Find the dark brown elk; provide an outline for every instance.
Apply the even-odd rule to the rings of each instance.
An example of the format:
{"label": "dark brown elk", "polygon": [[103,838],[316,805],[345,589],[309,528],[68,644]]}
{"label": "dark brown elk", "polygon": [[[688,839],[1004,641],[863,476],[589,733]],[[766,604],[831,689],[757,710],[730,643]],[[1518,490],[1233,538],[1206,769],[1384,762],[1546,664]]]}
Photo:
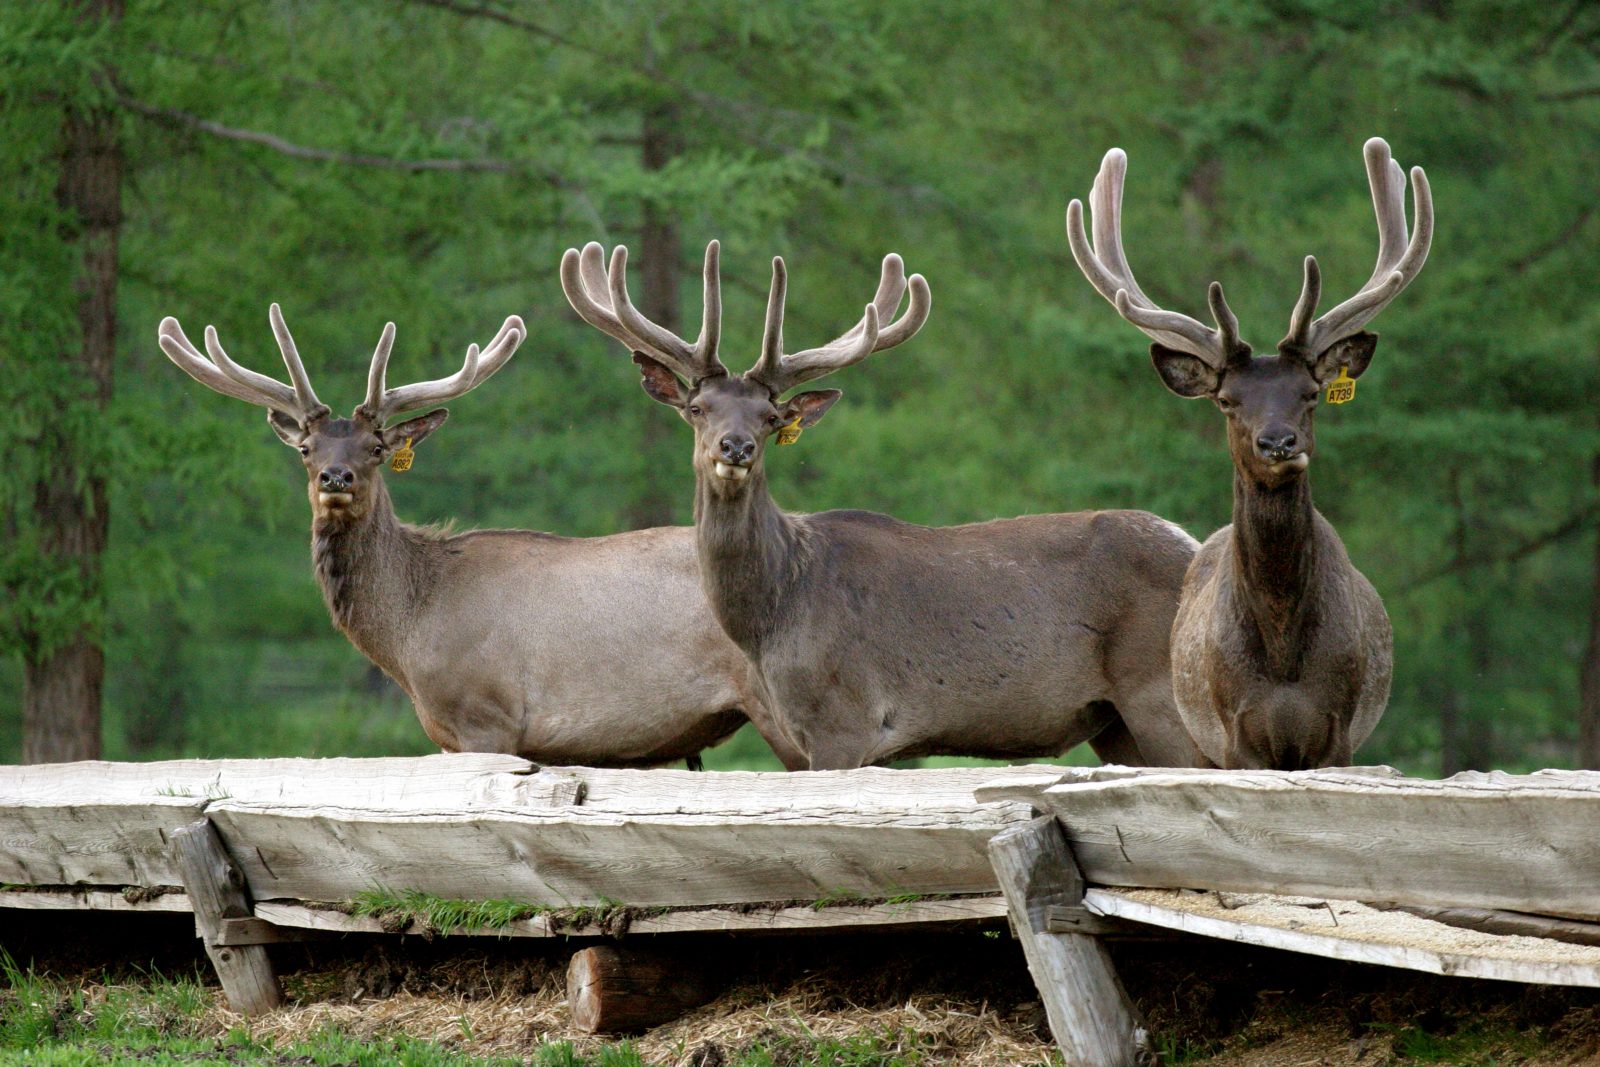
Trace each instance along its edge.
{"label": "dark brown elk", "polygon": [[[644,318],[628,300],[625,248],[614,250],[608,271],[599,244],[565,253],[562,285],[578,315],[634,352],[647,394],[676,409],[694,430],[695,518],[702,578],[714,615],[757,667],[765,701],[815,769],[847,768],[934,753],[1004,757],[1053,755],[1087,740],[1102,757],[1128,763],[1205,765],[1177,717],[1169,681],[1168,639],[1181,579],[1197,544],[1185,532],[1153,515],[1128,510],[1030,516],[962,526],[929,529],[865,511],[784,513],[770,496],[764,462],[767,443],[814,426],[841,395],[837,390],[784,393],[912,338],[928,317],[931,295],[921,276],[906,278],[898,255],[885,258],[878,293],[855,327],[824,347],[785,354],[782,332],[787,275],[775,258],[761,357],[748,373],[732,376],[718,359],[721,314],[718,245],[712,241],[705,260],[703,326],[693,345]],[[894,316],[909,288],[909,305],[898,321]]]}
{"label": "dark brown elk", "polygon": [[1392,635],[1388,617],[1372,585],[1352,564],[1336,531],[1312,505],[1308,470],[1314,449],[1313,418],[1322,388],[1337,380],[1343,391],[1368,368],[1377,337],[1363,328],[1415,277],[1426,259],[1433,230],[1431,192],[1421,167],[1411,170],[1415,229],[1408,239],[1404,200],[1406,179],[1384,140],[1373,138],[1363,150],[1380,234],[1377,263],[1369,280],[1354,296],[1313,320],[1322,282],[1315,257],[1305,257],[1303,289],[1275,355],[1253,356],[1216,281],[1208,289],[1214,329],[1184,315],[1160,309],[1138,288],[1122,248],[1119,224],[1127,157],[1117,148],[1107,153],[1091,193],[1093,244],[1084,232],[1081,203],[1073,199],[1067,213],[1068,240],[1081,271],[1122,316],[1153,339],[1152,360],[1166,387],[1184,398],[1210,397],[1225,416],[1233,466],[1233,522],[1208,538],[1189,568],[1172,635],[1174,687],[1184,723],[1209,758],[1225,767],[1294,769],[1348,764],[1387,706],[1392,666]]}
{"label": "dark brown elk", "polygon": [[701,593],[692,531],[687,528],[650,529],[582,540],[522,530],[486,530],[455,534],[407,525],[397,519],[381,472],[401,452],[401,466],[449,414],[443,407],[399,422],[397,416],[448,401],[480,385],[507,362],[526,334],[521,319],[510,317],[484,351],[470,345],[462,369],[451,378],[393,388],[385,383],[395,326],[387,324],[372,360],[366,397],[349,418],[337,418],[317,398],[276,303],[269,316],[292,386],[241,367],[229,358],[209,325],[204,336],[209,361],[189,342],[174,317],[162,321],[158,342],[175,364],[212,390],[267,408],[271,428],[304,459],[312,512],[312,556],[316,575],[335,625],[410,696],[426,734],[445,751],[503,752],[549,763],[632,766],[689,758],[727,738],[749,716],[791,768],[805,762],[765,718],[744,656],[720,630]]}

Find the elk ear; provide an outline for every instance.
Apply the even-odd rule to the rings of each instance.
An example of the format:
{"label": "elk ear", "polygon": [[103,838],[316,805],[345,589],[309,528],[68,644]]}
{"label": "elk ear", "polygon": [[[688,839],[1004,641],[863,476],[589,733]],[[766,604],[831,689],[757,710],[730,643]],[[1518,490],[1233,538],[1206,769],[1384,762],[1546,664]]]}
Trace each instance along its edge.
{"label": "elk ear", "polygon": [[785,423],[793,423],[798,416],[801,428],[808,428],[819,422],[828,409],[842,397],[842,391],[835,389],[826,389],[797,394],[785,402],[780,416]]}
{"label": "elk ear", "polygon": [[682,386],[676,375],[664,365],[641,352],[633,352],[632,360],[641,368],[642,378],[641,385],[647,394],[657,401],[682,410],[688,402]]}
{"label": "elk ear", "polygon": [[1341,367],[1347,367],[1348,378],[1357,379],[1369,366],[1374,354],[1378,335],[1366,330],[1336,342],[1320,353],[1312,360],[1311,369],[1314,378],[1319,385],[1335,378]]}
{"label": "elk ear", "polygon": [[413,448],[441,426],[448,417],[448,410],[441,408],[418,417],[381,429],[379,435],[386,448],[395,448],[409,443]]}
{"label": "elk ear", "polygon": [[306,431],[296,418],[286,413],[273,409],[268,409],[267,420],[274,432],[286,445],[297,448],[305,441]]}
{"label": "elk ear", "polygon": [[1168,348],[1158,343],[1152,343],[1151,348],[1151,358],[1156,370],[1169,390],[1184,398],[1195,398],[1214,394],[1220,383],[1220,374],[1198,357]]}

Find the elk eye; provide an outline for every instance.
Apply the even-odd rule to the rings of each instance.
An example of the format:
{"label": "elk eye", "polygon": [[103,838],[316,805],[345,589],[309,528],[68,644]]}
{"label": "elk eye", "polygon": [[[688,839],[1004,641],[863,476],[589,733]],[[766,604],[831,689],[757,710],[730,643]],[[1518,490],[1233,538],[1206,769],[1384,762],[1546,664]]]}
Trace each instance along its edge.
{"label": "elk eye", "polygon": [[776,426],[780,424],[781,420],[779,416],[775,413],[768,415],[766,420],[769,426]]}
{"label": "elk eye", "polygon": [[383,454],[384,450],[382,445],[373,446],[372,453],[375,457],[381,458]]}
{"label": "elk eye", "polygon": [[1312,391],[1302,395],[1302,401],[1308,403],[1315,402],[1320,395],[1320,390],[1318,391]]}
{"label": "elk eye", "polygon": [[1228,411],[1234,407],[1234,402],[1230,399],[1223,397],[1218,397],[1216,402],[1219,408],[1224,411]]}
{"label": "elk eye", "polygon": [[689,408],[689,412],[691,416],[698,417],[702,415],[702,411],[700,407],[696,405],[691,405]]}
{"label": "elk eye", "polygon": [[303,444],[298,447],[299,452],[303,457],[309,455],[309,446]]}

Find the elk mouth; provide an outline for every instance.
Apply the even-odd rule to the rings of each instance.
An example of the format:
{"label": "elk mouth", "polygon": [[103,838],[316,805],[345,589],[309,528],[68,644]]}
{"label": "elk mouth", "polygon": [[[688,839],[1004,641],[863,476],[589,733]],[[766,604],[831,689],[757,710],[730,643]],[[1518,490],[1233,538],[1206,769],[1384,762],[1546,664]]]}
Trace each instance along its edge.
{"label": "elk mouth", "polygon": [[716,475],[723,480],[738,483],[744,481],[750,473],[750,466],[731,464],[717,459],[714,464],[714,470]]}
{"label": "elk mouth", "polygon": [[1288,474],[1305,470],[1309,467],[1310,457],[1307,452],[1301,451],[1292,455],[1280,456],[1275,455],[1267,458],[1269,469],[1275,474]]}
{"label": "elk mouth", "polygon": [[318,492],[318,505],[329,510],[342,510],[349,507],[353,503],[354,497],[351,492]]}

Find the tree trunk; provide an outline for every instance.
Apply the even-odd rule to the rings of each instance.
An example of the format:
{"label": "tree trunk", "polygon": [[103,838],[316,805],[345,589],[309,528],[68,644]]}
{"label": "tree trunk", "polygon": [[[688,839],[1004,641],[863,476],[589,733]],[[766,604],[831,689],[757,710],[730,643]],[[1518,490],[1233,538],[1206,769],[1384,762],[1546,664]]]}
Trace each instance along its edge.
{"label": "tree trunk", "polygon": [[[681,337],[680,292],[681,249],[679,231],[670,214],[648,199],[644,204],[641,237],[642,285],[641,310],[647,318]],[[677,134],[678,108],[672,103],[661,103],[650,106],[644,113],[642,127],[642,163],[646,171],[659,171],[669,164],[679,151]],[[627,517],[632,529],[666,525],[673,522],[675,497],[668,488],[676,483],[673,479],[648,477],[643,492],[635,499]],[[677,440],[671,421],[653,416],[645,424],[641,446],[648,463],[671,462],[668,450]]]}
{"label": "tree trunk", "polygon": [[[66,641],[47,644],[37,636],[24,654],[24,762],[33,763],[99,758],[104,657],[98,607],[101,597],[101,557],[108,539],[107,482],[87,442],[74,433],[74,420],[64,419],[48,426],[39,445],[56,460],[35,487],[34,514],[45,553],[76,572],[84,617]],[[84,381],[85,402],[103,416],[111,396],[121,187],[123,160],[113,113],[69,107],[63,126],[63,145],[57,200],[70,214],[68,239],[79,247],[80,268],[76,284],[80,338],[61,352],[62,362]],[[91,0],[80,5],[85,20],[113,20],[121,16],[121,0]]]}
{"label": "tree trunk", "polygon": [[[1600,769],[1600,532],[1596,533],[1593,586],[1589,608],[1589,633],[1581,664],[1578,744],[1576,764],[1579,768]],[[1592,478],[1596,487],[1600,489],[1600,455],[1596,455],[1592,469]]]}

